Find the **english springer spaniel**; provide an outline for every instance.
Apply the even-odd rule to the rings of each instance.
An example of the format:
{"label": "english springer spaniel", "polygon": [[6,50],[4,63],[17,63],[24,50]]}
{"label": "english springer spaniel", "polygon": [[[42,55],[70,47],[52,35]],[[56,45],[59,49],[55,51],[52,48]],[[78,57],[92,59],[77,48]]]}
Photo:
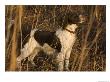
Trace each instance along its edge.
{"label": "english springer spaniel", "polygon": [[70,14],[68,15],[67,16],[66,20],[67,26],[66,24],[65,28],[61,29],[59,29],[55,32],[43,31],[41,31],[37,29],[36,28],[31,31],[29,40],[24,46],[21,50],[21,55],[17,57],[17,62],[18,64],[24,59],[27,57],[29,57],[29,59],[32,63],[34,66],[34,64],[33,60],[38,53],[39,52],[42,50],[46,53],[48,54],[52,54],[56,55],[56,60],[58,64],[58,71],[69,70],[68,65],[69,67],[69,60],[72,49],[73,44],[74,45],[76,38],[76,36],[75,31],[78,26],[77,25],[78,21],[79,23],[79,16],[75,14]]}

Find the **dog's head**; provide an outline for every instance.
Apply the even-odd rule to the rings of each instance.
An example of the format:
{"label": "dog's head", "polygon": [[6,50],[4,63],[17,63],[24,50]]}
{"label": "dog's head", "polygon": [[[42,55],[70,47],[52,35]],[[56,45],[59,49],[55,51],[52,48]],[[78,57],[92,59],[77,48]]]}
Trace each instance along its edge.
{"label": "dog's head", "polygon": [[80,22],[79,15],[76,13],[67,13],[65,19],[65,21],[63,29],[65,29],[71,32],[74,32],[75,30],[78,26],[76,25]]}
{"label": "dog's head", "polygon": [[68,25],[75,24],[76,24],[80,22],[79,15],[76,13],[67,13],[67,20],[66,18],[67,22]]}
{"label": "dog's head", "polygon": [[67,15],[67,19],[66,19],[68,24],[76,24],[83,23],[87,22],[88,18],[87,14],[85,13],[77,14],[79,13],[68,13]]}
{"label": "dog's head", "polygon": [[75,31],[76,28],[81,24],[85,23],[86,21],[87,20],[85,15],[76,13],[67,13],[65,19],[65,23],[63,29],[67,29],[71,31]]}

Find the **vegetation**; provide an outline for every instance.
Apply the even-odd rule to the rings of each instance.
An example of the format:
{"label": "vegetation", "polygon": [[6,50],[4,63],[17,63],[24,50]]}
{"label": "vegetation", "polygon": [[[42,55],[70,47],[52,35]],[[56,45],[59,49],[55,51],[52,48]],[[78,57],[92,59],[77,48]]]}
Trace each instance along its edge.
{"label": "vegetation", "polygon": [[[69,67],[70,71],[105,71],[106,69],[106,6],[104,5],[58,5],[53,5],[49,6],[45,5],[39,5],[35,6],[31,5],[30,6],[20,5],[19,6],[15,5],[6,5],[5,8],[5,36],[5,45],[6,43],[5,50],[5,70],[8,71],[16,71],[19,69],[16,69],[16,58],[19,54],[20,56],[20,50],[22,47],[23,43],[25,43],[25,39],[27,35],[28,36],[31,30],[31,29],[36,28],[45,30],[54,31],[59,28],[63,28],[65,25],[65,18],[67,13],[77,13],[78,15],[83,14],[84,17],[86,21],[84,24],[80,24],[78,29],[76,31],[77,35],[77,39],[73,48],[70,59],[70,63]],[[49,55],[48,57],[44,52],[39,52],[40,55],[35,57],[34,61],[36,62],[36,66],[32,66],[32,65],[28,60],[28,58],[27,58],[21,62],[21,69],[18,70],[25,71],[55,71],[56,69],[56,65],[55,67],[54,62]]]}

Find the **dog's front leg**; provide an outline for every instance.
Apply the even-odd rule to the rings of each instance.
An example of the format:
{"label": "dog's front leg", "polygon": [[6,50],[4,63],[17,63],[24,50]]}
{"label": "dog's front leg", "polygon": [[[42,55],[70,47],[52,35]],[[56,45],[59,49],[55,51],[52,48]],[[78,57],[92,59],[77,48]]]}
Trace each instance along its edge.
{"label": "dog's front leg", "polygon": [[69,50],[66,52],[64,63],[64,69],[65,71],[69,71],[69,67],[68,69],[69,65],[69,60],[71,52],[71,49],[67,49]]}
{"label": "dog's front leg", "polygon": [[58,71],[63,71],[64,64],[64,60],[65,54],[64,52],[60,52],[57,57],[58,67]]}
{"label": "dog's front leg", "polygon": [[69,63],[69,59],[65,59],[64,62],[64,69],[65,71],[69,71],[69,67],[68,69]]}
{"label": "dog's front leg", "polygon": [[63,71],[64,61],[60,61],[58,64],[58,71]]}

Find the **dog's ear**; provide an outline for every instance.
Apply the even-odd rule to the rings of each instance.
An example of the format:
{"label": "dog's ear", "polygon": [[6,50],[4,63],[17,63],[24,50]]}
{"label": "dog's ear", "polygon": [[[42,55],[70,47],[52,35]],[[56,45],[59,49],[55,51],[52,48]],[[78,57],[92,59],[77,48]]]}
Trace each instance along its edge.
{"label": "dog's ear", "polygon": [[57,18],[58,20],[58,22],[59,26],[63,28],[63,30],[65,26],[66,28],[67,22],[67,14],[65,13],[60,13]]}
{"label": "dog's ear", "polygon": [[79,15],[77,13],[69,12],[68,13],[62,14],[59,15],[59,23],[62,28],[65,29],[65,27],[69,24],[77,24],[79,21]]}
{"label": "dog's ear", "polygon": [[79,21],[79,15],[77,13],[69,12],[67,13],[66,14],[63,18],[64,22],[63,20],[63,29],[65,29],[65,28],[68,24],[72,25],[70,24],[75,24],[79,23],[80,19]]}

